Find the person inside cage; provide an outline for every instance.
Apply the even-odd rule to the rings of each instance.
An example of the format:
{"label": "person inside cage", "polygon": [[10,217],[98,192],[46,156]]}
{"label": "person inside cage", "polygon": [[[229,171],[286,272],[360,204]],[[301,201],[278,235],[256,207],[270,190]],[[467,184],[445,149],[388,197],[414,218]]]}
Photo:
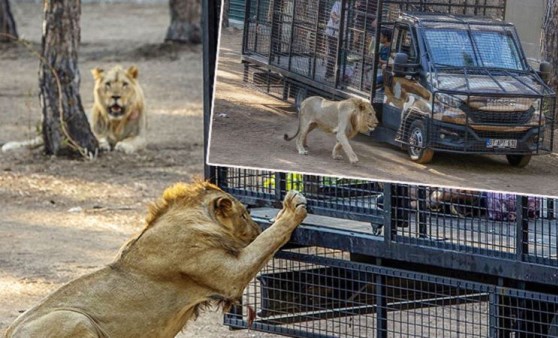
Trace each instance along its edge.
{"label": "person inside cage", "polygon": [[381,30],[380,37],[380,44],[379,56],[378,71],[376,81],[377,85],[383,85],[383,72],[387,65],[390,54],[391,45],[392,33],[390,29],[385,28]]}
{"label": "person inside cage", "polygon": [[355,13],[354,24],[355,28],[353,40],[353,48],[359,50],[362,48],[368,48],[372,43],[372,39],[375,34],[377,21],[375,16],[377,8],[377,4],[376,0],[355,0]]}
{"label": "person inside cage", "polygon": [[335,69],[338,41],[339,30],[341,14],[341,1],[335,1],[331,9],[329,18],[326,27],[325,34],[327,38],[327,60],[326,71],[325,75],[326,79],[330,79],[334,74],[334,69]]}

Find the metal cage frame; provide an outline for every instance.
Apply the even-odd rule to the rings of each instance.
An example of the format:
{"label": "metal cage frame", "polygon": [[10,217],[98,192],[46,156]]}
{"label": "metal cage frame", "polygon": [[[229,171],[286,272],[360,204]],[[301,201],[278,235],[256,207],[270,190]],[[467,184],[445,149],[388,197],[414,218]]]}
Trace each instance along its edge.
{"label": "metal cage frame", "polygon": [[[291,189],[302,190],[307,197],[312,220],[304,223],[293,234],[291,240],[247,288],[240,306],[235,306],[224,318],[224,323],[233,328],[245,328],[295,337],[471,337],[553,337],[558,335],[558,246],[556,198],[500,194],[411,185],[226,167],[205,166],[205,177],[253,208],[252,217],[264,228],[269,225],[286,192]],[[218,33],[219,4],[205,0],[203,4],[204,59],[204,138],[208,140]],[[255,311],[256,317],[244,310],[245,305]],[[204,150],[207,155],[207,141]]]}

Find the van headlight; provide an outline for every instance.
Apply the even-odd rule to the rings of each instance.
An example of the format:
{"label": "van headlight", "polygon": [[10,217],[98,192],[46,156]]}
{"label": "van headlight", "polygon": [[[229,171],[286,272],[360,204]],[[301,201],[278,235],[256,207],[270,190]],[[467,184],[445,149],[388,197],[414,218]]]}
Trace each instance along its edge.
{"label": "van headlight", "polygon": [[462,96],[457,96],[441,93],[437,93],[436,96],[436,102],[440,102],[443,105],[448,106],[454,108],[460,108],[464,103],[465,105],[466,97]]}
{"label": "van headlight", "polygon": [[466,124],[467,117],[465,113],[461,108],[465,103],[466,97],[456,96],[441,93],[437,93],[434,108],[435,118],[440,119],[445,122],[462,125]]}

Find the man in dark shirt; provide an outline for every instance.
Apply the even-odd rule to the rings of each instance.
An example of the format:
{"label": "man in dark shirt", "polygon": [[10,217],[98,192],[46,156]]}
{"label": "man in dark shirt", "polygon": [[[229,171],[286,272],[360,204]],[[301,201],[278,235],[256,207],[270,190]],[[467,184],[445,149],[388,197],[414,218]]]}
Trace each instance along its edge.
{"label": "man in dark shirt", "polygon": [[391,30],[387,29],[382,29],[380,36],[380,41],[379,62],[379,66],[376,84],[383,85],[383,70],[386,66],[390,55],[391,39],[392,37]]}

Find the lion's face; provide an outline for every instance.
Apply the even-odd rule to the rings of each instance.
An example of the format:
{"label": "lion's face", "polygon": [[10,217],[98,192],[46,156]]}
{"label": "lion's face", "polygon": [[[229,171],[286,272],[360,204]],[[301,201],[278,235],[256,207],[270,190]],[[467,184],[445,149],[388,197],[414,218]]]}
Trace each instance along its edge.
{"label": "lion's face", "polygon": [[96,101],[103,107],[110,119],[118,120],[126,116],[135,113],[131,111],[131,105],[137,101],[137,82],[138,70],[134,65],[126,70],[119,66],[116,66],[107,72],[99,68],[91,70],[95,80],[95,86],[94,93]]}
{"label": "lion's face", "polygon": [[259,225],[253,221],[249,213],[243,204],[233,197],[224,193],[221,194],[213,199],[213,208],[215,217],[219,224],[230,234],[242,242],[246,245],[253,241],[261,232]]}
{"label": "lion's face", "polygon": [[358,107],[359,120],[358,127],[359,132],[364,133],[368,132],[370,129],[374,129],[378,124],[378,122],[375,111],[370,103],[362,100]]}

